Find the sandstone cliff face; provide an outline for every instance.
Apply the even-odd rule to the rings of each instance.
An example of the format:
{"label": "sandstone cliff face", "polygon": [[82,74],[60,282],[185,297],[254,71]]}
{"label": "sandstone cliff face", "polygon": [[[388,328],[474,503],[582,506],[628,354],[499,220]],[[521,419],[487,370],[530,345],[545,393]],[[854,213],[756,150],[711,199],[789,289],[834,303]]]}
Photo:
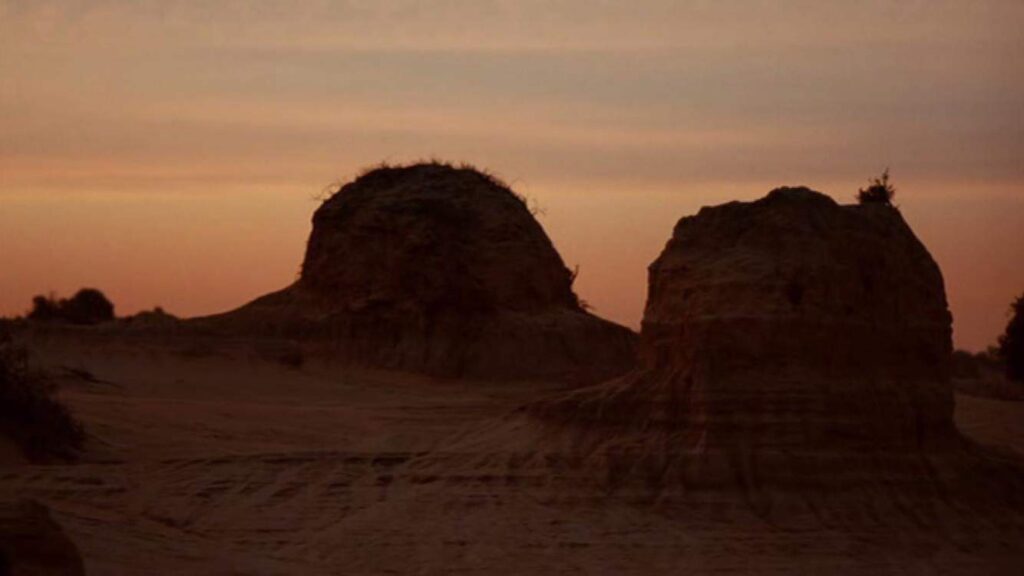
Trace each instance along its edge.
{"label": "sandstone cliff face", "polygon": [[672,435],[670,450],[736,460],[740,453],[763,461],[800,451],[912,450],[949,447],[959,442],[952,423],[953,395],[950,383],[951,321],[939,268],[894,208],[883,206],[841,206],[825,196],[804,188],[782,188],[755,202],[720,205],[680,220],[662,254],[649,268],[649,293],[642,330],[642,365],[630,375],[601,389],[537,404],[530,410],[543,419],[603,426],[608,424]]}
{"label": "sandstone cliff face", "polygon": [[423,164],[374,170],[343,186],[316,211],[300,279],[286,290],[263,297],[237,311],[214,320],[214,324],[257,333],[317,338],[337,344],[334,354],[359,364],[419,371],[434,375],[500,379],[539,378],[594,382],[626,371],[634,364],[634,333],[583,311],[572,289],[573,276],[524,202],[500,182],[478,171],[438,164]]}
{"label": "sandstone cliff face", "polygon": [[702,434],[740,434],[730,422],[751,426],[749,442],[777,448],[868,444],[914,446],[951,440],[953,399],[949,376],[951,321],[939,268],[896,210],[884,205],[839,206],[828,197],[804,188],[781,188],[756,202],[719,205],[679,221],[663,253],[649,268],[649,293],[643,327],[644,367],[685,391],[689,415],[704,419]]}
{"label": "sandstone cliff face", "polygon": [[507,477],[506,482],[536,487],[555,500],[601,497],[613,492],[640,501],[679,501],[711,511],[747,506],[777,519],[832,523],[912,522],[943,517],[953,525],[994,519],[1020,530],[1023,509],[1024,474],[984,455],[960,437],[952,422],[953,396],[949,376],[951,322],[939,268],[896,210],[885,206],[840,206],[824,195],[802,188],[783,188],[758,201],[717,206],[680,220],[662,254],[650,267],[650,285],[641,338],[641,366],[619,379],[530,404],[487,428],[474,431],[418,464],[415,474],[471,478]]}

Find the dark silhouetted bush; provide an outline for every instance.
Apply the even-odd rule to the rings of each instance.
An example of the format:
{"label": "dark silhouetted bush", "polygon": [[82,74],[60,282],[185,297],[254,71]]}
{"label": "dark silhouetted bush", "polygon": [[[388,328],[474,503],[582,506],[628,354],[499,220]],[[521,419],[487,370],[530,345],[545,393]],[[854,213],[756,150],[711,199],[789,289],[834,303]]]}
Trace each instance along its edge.
{"label": "dark silhouetted bush", "polygon": [[9,333],[0,333],[0,433],[14,440],[31,460],[41,460],[50,457],[73,458],[86,439],[82,426],[74,419],[66,408],[52,397],[53,388],[44,375],[31,369],[26,349],[14,343]]}
{"label": "dark silhouetted bush", "polygon": [[29,319],[37,321],[60,321],[74,324],[89,325],[114,320],[114,306],[101,291],[91,288],[82,288],[72,298],[57,300],[54,295],[46,296],[39,295],[33,298],[33,306],[28,315]]}
{"label": "dark silhouetted bush", "polygon": [[61,320],[60,304],[53,295],[48,296],[38,295],[33,298],[33,305],[31,310],[28,315],[29,320],[42,321],[50,321]]}
{"label": "dark silhouetted bush", "polygon": [[114,320],[114,306],[101,291],[89,288],[79,290],[72,298],[62,302],[62,313],[67,321],[76,324],[96,324],[102,322]]}
{"label": "dark silhouetted bush", "polygon": [[124,317],[124,322],[129,325],[149,327],[168,327],[176,325],[179,319],[175,316],[166,312],[162,307],[158,306],[151,310],[141,311],[131,316]]}
{"label": "dark silhouetted bush", "polygon": [[887,167],[880,178],[871,179],[869,187],[860,189],[857,195],[858,202],[861,204],[880,204],[891,205],[895,194],[895,188],[889,183],[889,171]]}
{"label": "dark silhouetted bush", "polygon": [[1005,363],[1007,378],[1019,382],[1024,382],[1024,294],[1015,300],[1011,306],[1011,318],[1003,334],[999,339],[999,355]]}

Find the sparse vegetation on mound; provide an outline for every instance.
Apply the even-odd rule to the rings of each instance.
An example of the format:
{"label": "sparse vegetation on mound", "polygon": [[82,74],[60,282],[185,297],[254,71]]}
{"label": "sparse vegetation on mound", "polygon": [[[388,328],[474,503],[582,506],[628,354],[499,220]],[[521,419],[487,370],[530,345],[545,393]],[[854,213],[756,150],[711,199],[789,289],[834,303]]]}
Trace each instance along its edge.
{"label": "sparse vegetation on mound", "polygon": [[93,288],[84,288],[68,299],[59,299],[53,295],[46,296],[38,295],[33,298],[33,306],[27,317],[35,321],[53,321],[81,325],[91,325],[114,320],[114,305],[101,291]]}
{"label": "sparse vegetation on mound", "polygon": [[32,369],[29,363],[28,351],[22,346],[15,343],[9,333],[0,332],[0,433],[14,440],[30,460],[44,460],[51,457],[73,458],[84,442],[85,436],[83,428],[72,416],[65,406],[54,399],[52,386],[43,374]]}
{"label": "sparse vegetation on mound", "polygon": [[887,167],[883,172],[880,178],[876,178],[869,180],[870,184],[867,188],[863,188],[858,191],[857,197],[859,204],[882,204],[891,206],[896,191],[894,186],[890,182],[889,170]]}
{"label": "sparse vegetation on mound", "polygon": [[[377,187],[386,187],[393,184],[411,171],[429,169],[429,170],[452,171],[467,174],[479,179],[490,186],[504,189],[518,198],[526,205],[525,197],[514,192],[504,180],[494,173],[486,169],[478,167],[470,163],[462,162],[457,164],[435,159],[405,164],[392,164],[386,161],[362,169],[351,184],[371,184]],[[339,186],[339,193],[343,186]]]}

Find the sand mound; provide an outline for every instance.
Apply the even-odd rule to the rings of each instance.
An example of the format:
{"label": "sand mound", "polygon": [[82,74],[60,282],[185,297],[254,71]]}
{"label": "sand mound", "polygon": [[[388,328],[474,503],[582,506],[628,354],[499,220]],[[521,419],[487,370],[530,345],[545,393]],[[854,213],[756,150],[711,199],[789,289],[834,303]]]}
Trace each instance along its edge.
{"label": "sand mound", "polygon": [[841,206],[825,196],[804,188],[782,188],[755,202],[722,204],[681,220],[662,254],[652,265],[641,343],[642,366],[620,379],[527,406],[486,430],[475,430],[447,450],[420,461],[412,477],[487,478],[547,488],[552,498],[581,499],[586,485],[645,501],[740,502],[778,518],[856,522],[899,518],[931,523],[938,515],[937,502],[953,503],[953,525],[967,517],[999,520],[1020,527],[1020,515],[1008,519],[1001,509],[1024,510],[1024,477],[1010,465],[985,456],[958,435],[952,420],[953,396],[949,378],[951,322],[939,268],[896,210],[886,206]]}
{"label": "sand mound", "polygon": [[8,333],[0,331],[0,465],[19,463],[27,459],[33,461],[46,461],[54,459],[74,459],[84,442],[85,434],[81,426],[64,406],[55,398],[51,384],[45,375],[30,367],[28,351],[24,346],[16,343]]}
{"label": "sand mound", "polygon": [[50,575],[59,574],[69,576],[85,574],[81,558],[76,547],[51,517],[46,507],[34,501],[26,500],[14,503],[0,502],[0,574],[33,575]]}
{"label": "sand mound", "polygon": [[316,211],[301,276],[292,287],[259,299],[241,309],[206,322],[233,329],[296,336],[323,336],[339,344],[339,352],[352,361],[371,365],[416,370],[438,375],[495,378],[551,377],[594,380],[625,372],[633,363],[633,333],[585,312],[572,290],[573,276],[522,199],[494,178],[471,169],[438,164],[421,164],[404,167],[384,167],[367,173],[345,185]]}

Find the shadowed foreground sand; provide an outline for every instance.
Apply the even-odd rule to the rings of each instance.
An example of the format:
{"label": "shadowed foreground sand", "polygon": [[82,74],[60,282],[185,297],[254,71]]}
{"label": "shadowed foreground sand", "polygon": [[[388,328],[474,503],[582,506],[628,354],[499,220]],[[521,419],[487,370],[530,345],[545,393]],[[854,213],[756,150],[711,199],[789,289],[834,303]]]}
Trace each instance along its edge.
{"label": "shadowed foreground sand", "polygon": [[[37,497],[80,548],[89,574],[213,574],[548,573],[552,574],[679,573],[889,573],[908,574],[1017,573],[1023,560],[1018,533],[938,534],[885,525],[854,531],[822,526],[798,530],[774,526],[742,506],[709,500],[696,515],[669,505],[641,505],[583,490],[548,502],[514,484],[514,476],[415,483],[400,480],[411,461],[448,437],[500,416],[539,394],[556,391],[550,386],[443,382],[397,373],[342,371],[312,362],[300,369],[288,368],[247,346],[200,350],[170,341],[145,343],[58,333],[34,336],[38,359],[62,377],[62,396],[94,435],[83,462],[76,465],[14,465],[0,468],[0,497]],[[958,396],[957,425],[976,440],[1024,455],[1024,404]]]}

